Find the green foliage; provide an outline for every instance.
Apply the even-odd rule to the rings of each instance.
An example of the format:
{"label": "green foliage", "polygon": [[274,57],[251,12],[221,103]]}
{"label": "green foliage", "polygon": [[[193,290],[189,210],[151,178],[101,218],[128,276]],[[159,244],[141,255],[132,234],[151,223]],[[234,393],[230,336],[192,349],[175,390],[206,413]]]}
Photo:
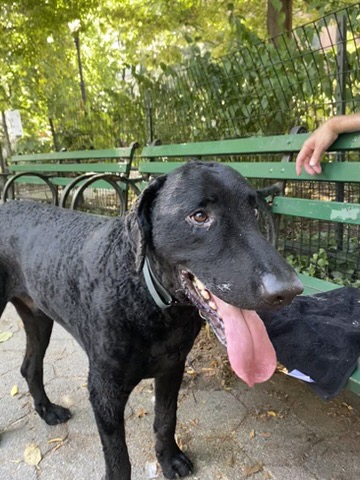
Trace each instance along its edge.
{"label": "green foliage", "polygon": [[[119,141],[127,143],[135,138],[142,142],[146,140],[144,112],[145,90],[151,89],[153,116],[156,120],[156,135],[167,141],[228,137],[258,133],[278,133],[306,120],[310,129],[317,121],[331,114],[335,83],[335,58],[333,50],[324,54],[314,47],[316,32],[313,25],[296,31],[292,39],[280,42],[277,49],[271,42],[262,41],[266,36],[265,3],[259,0],[245,1],[192,0],[158,1],[129,0],[96,2],[92,0],[80,0],[74,3],[63,0],[48,0],[39,3],[32,0],[17,0],[0,2],[0,67],[2,74],[0,89],[0,109],[20,109],[25,127],[25,137],[17,144],[20,151],[34,150],[38,138],[38,149],[53,149],[56,142],[59,148],[77,148],[83,146],[109,146]],[[294,0],[294,23],[303,23],[314,18],[306,3]],[[79,70],[75,40],[79,40],[87,100],[85,105],[82,100],[79,84]],[[358,61],[354,47],[349,53],[349,77],[356,91],[359,87],[358,69],[351,67]],[[309,114],[309,105],[316,105],[317,115]],[[359,22],[358,11],[353,10],[353,23]],[[53,120],[56,136],[54,140],[49,119]]]}
{"label": "green foliage", "polygon": [[325,2],[322,0],[311,0],[309,3],[309,10],[316,12],[316,16],[323,16],[354,4],[354,0],[328,0]]}
{"label": "green foliage", "polygon": [[[327,250],[321,248],[309,257],[306,255],[292,254],[285,256],[288,263],[293,266],[298,273],[304,273],[310,276],[329,281],[344,286],[349,286],[360,287],[360,281],[356,267],[358,254],[358,242],[357,237],[349,240],[350,247],[348,249],[346,258],[341,259],[341,255],[336,255],[336,249],[330,246]],[[351,244],[356,245],[352,252]]]}
{"label": "green foliage", "polygon": [[321,247],[318,252],[312,255],[309,261],[307,256],[295,255],[290,255],[285,258],[295,269],[299,273],[305,273],[311,277],[315,277],[326,280],[330,280],[328,273],[329,259],[326,251]]}

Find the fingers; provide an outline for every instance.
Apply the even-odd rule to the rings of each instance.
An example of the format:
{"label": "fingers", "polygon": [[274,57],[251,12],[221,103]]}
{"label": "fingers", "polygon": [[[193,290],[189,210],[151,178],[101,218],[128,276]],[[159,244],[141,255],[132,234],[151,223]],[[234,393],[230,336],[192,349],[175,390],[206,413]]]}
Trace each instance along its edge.
{"label": "fingers", "polygon": [[300,176],[303,167],[307,173],[311,175],[320,174],[322,170],[321,167],[321,159],[325,151],[328,146],[329,142],[325,142],[319,141],[318,136],[313,135],[304,143],[296,159],[296,174]]}
{"label": "fingers", "polygon": [[322,170],[321,167],[320,163],[312,165],[310,163],[304,163],[304,168],[307,173],[311,175],[320,174]]}
{"label": "fingers", "polygon": [[321,157],[320,155],[316,163],[314,165],[311,159],[308,165],[312,167],[314,173],[319,174],[322,172],[321,163]]}
{"label": "fingers", "polygon": [[313,154],[314,150],[314,147],[305,142],[296,159],[296,174],[300,176],[303,167],[304,167],[306,171]]}

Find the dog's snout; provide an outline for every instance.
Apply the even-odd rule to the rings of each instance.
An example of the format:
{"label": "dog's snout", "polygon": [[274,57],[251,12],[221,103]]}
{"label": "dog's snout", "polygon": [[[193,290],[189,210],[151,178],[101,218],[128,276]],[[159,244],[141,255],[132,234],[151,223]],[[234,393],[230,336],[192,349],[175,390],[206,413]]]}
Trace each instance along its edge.
{"label": "dog's snout", "polygon": [[290,303],[295,296],[301,294],[303,291],[303,285],[295,274],[291,275],[291,277],[287,279],[280,279],[272,274],[265,274],[262,278],[261,288],[260,286],[262,300],[274,306],[282,306]]}

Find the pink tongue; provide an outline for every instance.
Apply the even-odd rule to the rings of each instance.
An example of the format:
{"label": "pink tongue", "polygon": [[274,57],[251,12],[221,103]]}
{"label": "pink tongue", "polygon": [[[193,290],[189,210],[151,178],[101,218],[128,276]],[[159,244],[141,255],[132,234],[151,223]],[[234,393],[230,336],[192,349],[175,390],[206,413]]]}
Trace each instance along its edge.
{"label": "pink tongue", "polygon": [[224,323],[227,343],[228,356],[232,368],[238,376],[246,382],[249,386],[266,381],[272,376],[276,367],[276,354],[273,346],[269,338],[263,322],[255,311],[243,310],[228,304],[217,297],[213,295],[218,309],[218,312]]}

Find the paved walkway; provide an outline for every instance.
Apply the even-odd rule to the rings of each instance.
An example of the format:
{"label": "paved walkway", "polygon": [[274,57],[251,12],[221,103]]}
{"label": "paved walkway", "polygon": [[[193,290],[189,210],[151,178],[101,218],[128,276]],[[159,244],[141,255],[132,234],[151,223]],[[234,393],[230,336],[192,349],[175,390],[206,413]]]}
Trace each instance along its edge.
{"label": "paved walkway", "polygon": [[[179,404],[178,442],[188,451],[197,468],[191,480],[239,480],[246,478],[257,480],[360,480],[360,398],[346,391],[334,401],[325,403],[299,382],[277,372],[268,383],[252,389],[246,387],[230,373],[222,347],[203,333],[190,357]],[[73,417],[67,424],[54,427],[48,426],[34,413],[26,385],[19,372],[25,340],[21,323],[12,307],[8,307],[0,322],[0,332],[13,332],[12,337],[0,345],[0,480],[100,480],[104,470],[101,448],[86,388],[87,366],[86,357],[74,340],[62,329],[56,325],[46,358],[45,381],[49,397],[55,402],[72,408]],[[152,437],[153,403],[152,381],[147,381],[140,384],[131,397],[127,411],[127,438],[133,466],[133,480],[163,479],[156,468]]]}

